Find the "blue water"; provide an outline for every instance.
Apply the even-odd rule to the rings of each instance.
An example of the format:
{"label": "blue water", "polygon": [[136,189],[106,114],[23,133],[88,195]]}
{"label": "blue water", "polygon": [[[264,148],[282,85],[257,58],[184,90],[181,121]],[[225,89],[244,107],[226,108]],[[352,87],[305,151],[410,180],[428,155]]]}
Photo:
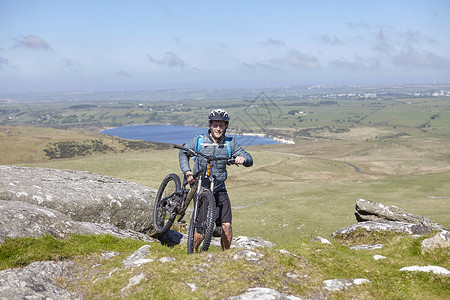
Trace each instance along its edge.
{"label": "blue water", "polygon": [[[133,125],[131,126],[126,126],[100,131],[100,133],[120,137],[120,138],[141,140],[165,143],[180,144],[188,143],[195,135],[207,133],[207,128],[186,126],[168,125]],[[228,135],[235,137],[237,142],[242,146],[251,145],[280,144],[269,137],[235,135]]]}

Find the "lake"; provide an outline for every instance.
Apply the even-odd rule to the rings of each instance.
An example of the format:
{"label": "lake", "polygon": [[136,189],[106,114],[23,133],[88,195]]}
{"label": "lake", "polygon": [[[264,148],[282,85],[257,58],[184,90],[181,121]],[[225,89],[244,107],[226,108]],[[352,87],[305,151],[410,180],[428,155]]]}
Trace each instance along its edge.
{"label": "lake", "polygon": [[[142,140],[156,142],[176,144],[184,144],[189,142],[195,135],[207,133],[207,128],[187,126],[169,125],[132,125],[130,126],[126,126],[103,130],[100,133],[127,139]],[[242,135],[227,135],[228,136],[235,137],[237,142],[242,146],[251,145],[280,144],[269,137]]]}

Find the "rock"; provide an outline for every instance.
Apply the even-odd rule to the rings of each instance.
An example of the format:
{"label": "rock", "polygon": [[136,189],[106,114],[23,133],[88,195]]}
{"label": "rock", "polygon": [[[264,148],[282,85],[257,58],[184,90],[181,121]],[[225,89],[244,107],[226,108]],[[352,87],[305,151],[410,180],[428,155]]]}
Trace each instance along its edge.
{"label": "rock", "polygon": [[270,241],[266,241],[262,239],[258,238],[252,238],[244,236],[238,236],[237,238],[233,239],[231,248],[237,248],[250,249],[248,250],[254,249],[258,247],[272,247],[276,245]]}
{"label": "rock", "polygon": [[150,253],[150,245],[144,245],[124,260],[123,263],[126,269],[133,267],[138,267],[142,265],[143,264],[148,263],[153,261],[153,259],[148,259],[144,258]]}
{"label": "rock", "polygon": [[381,244],[374,244],[370,245],[359,245],[351,246],[350,249],[355,250],[373,250],[382,249],[383,247],[383,245]]}
{"label": "rock", "polygon": [[127,290],[133,286],[134,286],[138,284],[145,278],[145,276],[142,272],[141,274],[135,275],[129,279],[129,283],[126,287],[122,288],[121,292],[123,292]]}
{"label": "rock", "polygon": [[[246,249],[251,250],[260,247],[271,247],[275,246],[275,244],[269,241],[264,240],[260,238],[255,238],[244,236],[238,236],[238,237],[232,239],[231,249]],[[221,239],[218,237],[213,237],[210,245],[219,248],[221,248]],[[187,242],[187,238],[186,236],[186,240]]]}
{"label": "rock", "polygon": [[386,259],[388,258],[382,255],[375,255],[372,257],[376,260]]}
{"label": "rock", "polygon": [[372,221],[363,222],[354,224],[345,228],[340,229],[332,234],[333,238],[339,235],[348,235],[353,233],[362,229],[369,232],[389,231],[409,234],[414,235],[414,234],[421,235],[429,233],[430,229],[422,225],[391,221],[379,222]]}
{"label": "rock", "polygon": [[30,204],[16,201],[6,201],[0,200],[0,245],[7,238],[38,237],[48,234],[61,239],[66,237],[71,234],[109,234],[121,238],[130,238],[137,239],[153,243],[154,239],[142,233],[135,232],[130,230],[121,230],[114,226],[103,224],[97,224],[85,222],[78,222],[74,221],[57,211],[37,205]]}
{"label": "rock", "polygon": [[330,241],[320,236],[317,237],[311,240],[313,241],[317,241],[322,243],[323,244],[333,244]]}
{"label": "rock", "polygon": [[42,206],[58,211],[75,221],[79,221],[114,225],[121,229],[128,229],[140,232],[147,233],[152,231],[152,215],[154,199],[156,195],[156,190],[133,183],[89,172],[70,170],[65,170],[42,168],[30,168],[10,166],[0,166],[0,199],[4,200],[25,202]]}
{"label": "rock", "polygon": [[177,259],[173,257],[163,257],[157,260],[161,262],[161,263],[165,263],[174,261]]}
{"label": "rock", "polygon": [[89,229],[84,227],[81,223],[73,221],[59,212],[36,205],[31,205],[26,203],[14,201],[4,201],[0,200],[0,243],[3,243],[5,238],[37,237],[48,234],[58,238],[65,238],[67,235],[75,233],[86,234],[92,233]]}
{"label": "rock", "polygon": [[243,250],[238,252],[233,256],[233,260],[244,259],[248,261],[256,261],[263,257],[263,255],[259,253],[253,251],[247,250]]}
{"label": "rock", "polygon": [[257,287],[255,288],[250,288],[243,294],[237,296],[233,296],[223,299],[226,300],[301,300],[303,299],[292,295],[283,294],[275,290],[269,288]]}
{"label": "rock", "polygon": [[438,275],[450,276],[450,271],[442,267],[438,266],[411,266],[409,267],[405,267],[400,269],[400,271],[419,272],[431,272]]}
{"label": "rock", "polygon": [[326,290],[331,291],[335,291],[346,290],[350,287],[354,285],[358,285],[366,283],[370,283],[370,281],[366,279],[349,279],[351,280],[343,279],[333,279],[329,280],[323,280],[324,286],[322,287]]}
{"label": "rock", "polygon": [[43,262],[35,262],[23,268],[14,268],[0,271],[0,299],[6,299],[10,300],[21,299],[81,299],[77,295],[62,288],[58,284],[56,278],[68,276],[68,268],[73,264],[70,262],[62,261],[58,262],[50,261],[45,261]]}
{"label": "rock", "polygon": [[390,221],[413,224],[419,225],[428,229],[428,232],[432,230],[440,230],[444,228],[442,226],[428,219],[418,215],[414,215],[402,209],[395,206],[390,205],[386,205],[368,200],[362,199],[356,199],[355,215],[358,222],[364,222],[368,221],[381,222]]}
{"label": "rock", "polygon": [[193,283],[187,283],[187,284],[191,289],[192,292],[194,292],[198,289],[196,285]]}
{"label": "rock", "polygon": [[428,251],[431,251],[437,248],[445,248],[450,246],[450,232],[446,230],[442,230],[442,231],[438,233],[434,236],[430,238],[424,239],[421,244],[422,253],[424,253]]}

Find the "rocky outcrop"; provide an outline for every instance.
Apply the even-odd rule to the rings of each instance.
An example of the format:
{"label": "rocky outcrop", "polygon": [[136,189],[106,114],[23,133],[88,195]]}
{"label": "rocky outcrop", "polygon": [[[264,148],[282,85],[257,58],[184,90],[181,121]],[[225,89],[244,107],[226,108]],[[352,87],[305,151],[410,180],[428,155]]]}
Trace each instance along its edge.
{"label": "rocky outcrop", "polygon": [[437,248],[446,248],[450,247],[450,232],[446,230],[442,230],[442,231],[438,233],[434,236],[430,238],[424,239],[421,244],[421,249],[422,253],[428,252],[433,250]]}
{"label": "rocky outcrop", "polygon": [[52,209],[61,213],[75,221],[106,224],[110,224],[122,229],[127,229],[144,233],[152,232],[152,215],[154,199],[156,195],[156,190],[130,182],[93,173],[82,171],[41,168],[29,168],[9,166],[0,166],[0,200],[17,201],[38,205]]}
{"label": "rocky outcrop", "polygon": [[356,199],[355,215],[358,222],[364,222],[368,221],[379,222],[397,222],[413,224],[417,225],[424,228],[429,231],[436,230],[440,230],[444,228],[442,226],[422,216],[412,214],[403,209],[397,207],[392,205],[385,205],[373,201],[362,199]]}
{"label": "rocky outcrop", "polygon": [[129,230],[123,230],[109,224],[102,224],[74,221],[57,211],[41,206],[15,201],[6,201],[0,200],[0,245],[7,238],[37,237],[45,235],[51,235],[57,238],[64,238],[71,234],[108,234],[122,238],[130,238],[137,239],[153,243],[154,239],[145,234]]}
{"label": "rocky outcrop", "polygon": [[75,294],[64,289],[58,284],[57,279],[63,277],[69,276],[69,272],[68,270],[73,263],[68,261],[55,262],[53,261],[45,261],[43,262],[35,262],[23,268],[15,268],[0,271],[0,299],[16,300],[23,299],[81,299]]}
{"label": "rocky outcrop", "polygon": [[225,300],[262,300],[267,299],[267,300],[271,299],[278,300],[302,300],[302,298],[295,296],[281,293],[275,290],[268,288],[260,287],[256,287],[254,288],[250,288],[244,293],[240,295],[236,296],[232,296],[224,299]]}
{"label": "rocky outcrop", "polygon": [[355,215],[358,223],[342,229],[340,229],[332,234],[333,238],[340,235],[347,235],[360,230],[364,230],[370,232],[383,231],[387,231],[411,234],[412,235],[422,235],[427,234],[434,230],[442,230],[444,227],[424,217],[418,215],[414,215],[398,207],[390,205],[385,205],[373,201],[362,199],[356,199]]}
{"label": "rocky outcrop", "polygon": [[324,283],[324,289],[330,291],[334,291],[347,290],[349,287],[366,283],[372,283],[368,280],[363,278],[359,278],[357,279],[349,279],[351,280],[345,279],[334,279],[326,280],[322,283]]}
{"label": "rocky outcrop", "polygon": [[429,233],[430,231],[429,229],[420,225],[400,222],[386,221],[382,222],[368,221],[354,224],[350,226],[340,229],[332,234],[333,238],[339,235],[345,235],[350,234],[357,231],[362,230],[369,232],[391,231],[392,232],[404,233],[414,235],[420,235]]}

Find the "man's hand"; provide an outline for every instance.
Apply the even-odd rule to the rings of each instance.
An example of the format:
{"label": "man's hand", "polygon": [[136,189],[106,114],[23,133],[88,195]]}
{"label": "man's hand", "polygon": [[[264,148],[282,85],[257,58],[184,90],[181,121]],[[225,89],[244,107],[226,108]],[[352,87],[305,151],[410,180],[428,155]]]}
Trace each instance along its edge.
{"label": "man's hand", "polygon": [[245,162],[245,158],[241,156],[239,156],[235,158],[235,163],[238,164],[243,164]]}
{"label": "man's hand", "polygon": [[195,183],[195,178],[194,180],[193,173],[191,171],[187,171],[185,174],[186,181],[191,184]]}

